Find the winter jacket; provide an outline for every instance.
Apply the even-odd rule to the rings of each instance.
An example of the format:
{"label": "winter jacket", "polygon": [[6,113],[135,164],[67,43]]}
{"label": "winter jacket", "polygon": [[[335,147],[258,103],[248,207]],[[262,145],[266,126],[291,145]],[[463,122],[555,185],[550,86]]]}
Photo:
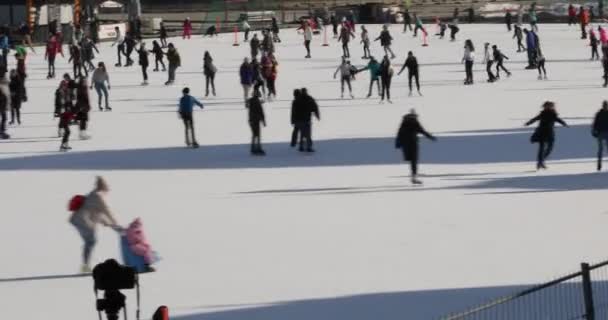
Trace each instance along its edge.
{"label": "winter jacket", "polygon": [[188,31],[188,32],[192,30],[192,22],[189,20],[185,20],[183,23],[183,29],[184,31]]}
{"label": "winter jacket", "polygon": [[253,96],[255,97],[253,97],[249,99],[247,104],[249,121],[251,123],[259,123],[261,122],[265,124],[265,116],[261,101],[259,97]]}
{"label": "winter jacket", "polygon": [[0,49],[4,50],[8,50],[9,48],[9,40],[8,36],[4,35],[3,35],[1,36],[0,37]]}
{"label": "winter jacket", "polygon": [[58,52],[60,52],[59,46],[60,46],[58,42],[56,37],[51,37],[47,43],[45,55],[45,57],[50,57],[54,58]]}
{"label": "winter jacket", "polygon": [[250,44],[250,48],[252,53],[255,53],[256,56],[259,51],[260,46],[260,42],[258,38],[256,37],[255,37],[251,39]]}
{"label": "winter jacket", "polygon": [[308,25],[304,30],[304,40],[307,41],[311,41],[313,36],[312,31],[312,30]]}
{"label": "winter jacket", "polygon": [[484,56],[483,63],[485,63],[489,62],[493,60],[493,56],[490,52],[490,50],[486,48],[484,51]]}
{"label": "winter jacket", "polygon": [[91,108],[90,106],[89,93],[87,89],[82,89],[78,88],[76,94],[76,105],[77,109],[80,114],[85,114],[89,112]]}
{"label": "winter jacket", "polygon": [[604,47],[605,46],[608,44],[608,33],[604,28],[600,28],[599,31],[600,39],[600,41]]}
{"label": "winter jacket", "polygon": [[192,114],[194,105],[198,105],[201,109],[205,106],[201,103],[195,98],[189,95],[185,95],[180,99],[179,106],[179,113],[182,114]]}
{"label": "winter jacket", "polygon": [[343,41],[341,42],[346,43],[350,42],[350,38],[352,37],[354,38],[355,36],[350,29],[346,27],[342,27],[338,40],[339,41]]}
{"label": "winter jacket", "polygon": [[529,51],[530,50],[534,50],[537,48],[537,44],[536,37],[534,32],[529,31],[526,35],[526,45]]}
{"label": "winter jacket", "polygon": [[336,70],[334,74],[334,76],[335,78],[339,71],[341,77],[349,77],[353,74],[352,73],[351,65],[347,63],[342,63]]}
{"label": "winter jacket", "polygon": [[133,253],[139,256],[143,257],[146,264],[150,264],[154,263],[156,259],[154,251],[152,250],[143,230],[143,225],[140,218],[136,218],[128,227],[126,230],[126,236],[129,247]]}
{"label": "winter jacket", "polygon": [[167,38],[167,36],[168,36],[166,27],[163,24],[160,28],[159,35],[160,38]]}
{"label": "winter jacket", "polygon": [[360,71],[367,70],[371,71],[370,72],[371,81],[372,80],[376,80],[379,78],[380,74],[380,67],[381,67],[380,63],[375,60],[373,60],[369,62],[365,68]]}
{"label": "winter jacket", "polygon": [[208,56],[204,58],[204,64],[203,66],[204,74],[208,76],[211,76],[217,72],[217,70],[215,66],[213,64],[213,59],[210,57],[212,56]]}
{"label": "winter jacket", "polygon": [[147,50],[143,49],[140,48],[137,52],[139,57],[139,65],[142,66],[146,67],[149,65],[149,61],[148,56],[149,52]]}
{"label": "winter jacket", "polygon": [[179,54],[175,48],[171,49],[170,48],[166,54],[169,62],[169,67],[171,67],[176,68],[181,66],[181,59]]}
{"label": "winter jacket", "polygon": [[383,30],[378,38],[375,39],[375,41],[380,40],[381,44],[381,46],[390,46],[393,38],[391,36],[388,30]]}
{"label": "winter jacket", "polygon": [[157,43],[156,42],[153,46],[152,50],[150,52],[154,54],[155,55],[155,59],[159,60],[163,60],[162,59],[165,53],[163,51],[161,46]]}
{"label": "winter jacket", "polygon": [[385,63],[381,63],[380,68],[380,76],[383,82],[388,79],[392,78],[394,72],[392,66],[389,64]]}
{"label": "winter jacket", "polygon": [[94,52],[95,50],[98,54],[100,52],[99,51],[94,42],[90,40],[85,40],[82,45],[83,58],[88,61],[93,60],[95,56],[94,57]]}
{"label": "winter jacket", "polygon": [[426,131],[418,121],[417,116],[410,114],[404,116],[395,141],[395,148],[401,148],[404,154],[405,161],[418,160],[418,148],[419,140],[418,136],[421,134],[429,139],[434,140],[436,138]]}
{"label": "winter jacket", "polygon": [[253,82],[253,70],[250,64],[247,64],[243,63],[240,68],[239,73],[240,77],[240,81],[242,85],[251,85]]}
{"label": "winter jacket", "polygon": [[247,20],[243,20],[241,26],[244,31],[248,30],[252,29],[251,28]]}
{"label": "winter jacket", "polygon": [[592,134],[597,137],[598,136],[608,133],[608,110],[602,109],[596,113],[592,126]]}
{"label": "winter jacket", "polygon": [[508,57],[502,53],[499,49],[495,49],[494,51],[493,49],[493,59],[498,62],[501,62],[505,60],[503,59],[507,59],[508,61]]}
{"label": "winter jacket", "polygon": [[474,61],[475,56],[473,51],[469,50],[471,49],[467,47],[465,47],[464,55],[463,56],[463,60],[466,61]]}
{"label": "winter jacket", "polygon": [[555,122],[561,123],[564,127],[568,125],[560,118],[555,110],[548,109],[541,111],[538,115],[527,122],[526,125],[527,126],[539,121],[539,124],[534,134],[534,140],[539,141],[550,141],[554,140],[554,130]]}
{"label": "winter jacket", "polygon": [[417,74],[419,69],[419,66],[416,57],[412,56],[407,58],[402,68],[406,68],[407,66],[409,74]]}
{"label": "winter jacket", "polygon": [[367,30],[361,32],[361,43],[367,46],[369,46],[370,43],[369,34]]}
{"label": "winter jacket", "polygon": [[10,78],[9,88],[11,96],[11,105],[16,105],[20,104],[24,97],[25,89],[23,79],[18,75],[17,75]]}
{"label": "winter jacket", "polygon": [[95,84],[96,83],[103,83],[108,82],[109,84],[109,76],[107,72],[102,70],[103,69],[97,68],[93,71],[91,78],[91,83]]}
{"label": "winter jacket", "polygon": [[87,228],[91,231],[94,232],[98,224],[111,225],[115,224],[116,222],[102,195],[100,191],[93,191],[87,195],[81,208],[73,213],[69,220],[72,224]]}
{"label": "winter jacket", "polygon": [[125,40],[125,39],[121,33],[119,29],[118,31],[117,29],[114,42],[112,45],[112,46],[117,45],[123,45],[123,43]]}
{"label": "winter jacket", "polygon": [[8,108],[9,105],[11,105],[11,100],[10,89],[9,89],[7,81],[4,79],[0,79],[0,110],[1,112],[5,112]]}
{"label": "winter jacket", "polygon": [[80,64],[81,62],[81,53],[80,48],[79,48],[74,45],[70,46],[70,57],[68,61],[74,62],[72,63],[74,64]]}
{"label": "winter jacket", "polygon": [[599,44],[599,41],[597,37],[595,32],[594,32],[592,28],[589,33],[590,45],[595,47],[596,46]]}

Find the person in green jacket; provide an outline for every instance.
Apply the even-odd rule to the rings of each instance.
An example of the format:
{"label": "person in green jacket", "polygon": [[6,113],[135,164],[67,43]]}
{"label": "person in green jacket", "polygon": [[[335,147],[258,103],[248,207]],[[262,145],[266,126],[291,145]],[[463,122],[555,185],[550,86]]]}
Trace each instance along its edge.
{"label": "person in green jacket", "polygon": [[172,43],[169,43],[167,53],[166,53],[169,64],[168,69],[168,80],[165,84],[165,85],[169,85],[174,83],[175,79],[175,75],[177,68],[181,66],[181,60],[180,56],[178,52]]}
{"label": "person in green jacket", "polygon": [[358,72],[366,70],[370,70],[370,80],[369,89],[368,93],[367,98],[370,98],[372,94],[372,90],[374,82],[376,83],[378,90],[378,95],[380,95],[380,85],[379,81],[380,67],[380,63],[372,56],[370,56],[370,60],[366,67],[362,68],[363,69],[358,70]]}

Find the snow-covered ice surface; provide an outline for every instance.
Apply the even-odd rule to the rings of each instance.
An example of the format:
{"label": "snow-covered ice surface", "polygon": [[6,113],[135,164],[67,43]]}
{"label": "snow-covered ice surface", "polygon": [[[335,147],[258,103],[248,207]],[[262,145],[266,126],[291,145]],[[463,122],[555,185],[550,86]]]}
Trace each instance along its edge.
{"label": "snow-covered ice surface", "polygon": [[[178,70],[176,85],[165,87],[166,73],[151,73],[150,85],[142,88],[139,67],[110,68],[112,113],[91,112],[90,141],[79,141],[73,127],[73,151],[59,154],[56,121],[52,119],[53,91],[59,80],[46,80],[46,66],[41,53],[29,56],[29,101],[23,106],[23,126],[9,128],[13,139],[0,142],[0,189],[2,204],[0,279],[75,274],[79,269],[81,240],[68,222],[67,201],[72,195],[90,191],[95,175],[105,175],[112,189],[107,200],[123,225],[140,215],[152,244],[162,257],[156,273],[142,276],[144,319],[163,303],[181,320],[292,319],[428,319],[449,312],[577,268],[579,262],[605,259],[608,174],[595,172],[595,142],[590,136],[589,123],[608,91],[601,87],[601,64],[589,61],[590,49],[575,26],[541,25],[540,31],[550,81],[538,81],[536,70],[525,70],[525,53],[516,54],[514,41],[503,25],[462,25],[458,42],[432,38],[429,47],[422,47],[419,39],[400,33],[402,26],[391,26],[399,68],[408,50],[413,50],[419,59],[424,97],[407,98],[407,75],[393,78],[393,104],[378,104],[378,99],[365,99],[369,76],[361,72],[354,83],[356,100],[339,99],[339,81],[331,78],[341,55],[340,45],[332,39],[331,47],[321,47],[321,36],[314,39],[311,60],[304,59],[303,38],[293,30],[281,30],[282,42],[279,46],[278,100],[265,105],[269,126],[263,130],[266,158],[249,156],[250,136],[237,71],[250,46],[232,47],[232,34],[212,39],[172,40],[182,55],[183,67]],[[39,319],[54,315],[69,319],[95,318],[91,278],[0,282],[3,317],[15,319]],[[183,148],[183,130],[175,109],[183,87],[190,86],[197,97],[203,95],[202,53],[209,49],[218,67],[217,98],[201,99],[207,107],[195,113],[195,125],[201,149],[190,150]],[[394,137],[402,115],[415,106],[425,127],[440,138],[437,143],[422,143],[422,188],[409,185],[409,169],[394,146]],[[302,155],[288,146],[291,90],[305,86],[319,102],[323,121],[314,123],[315,155]],[[557,128],[557,144],[546,172],[534,172],[535,145],[528,143],[532,128],[523,128],[523,123],[536,114],[545,99],[552,99],[571,128]],[[485,41],[502,47],[514,76],[488,85],[481,60]],[[463,86],[462,46],[466,37],[476,44],[475,86]],[[100,228],[94,263],[119,255],[117,234]],[[100,55],[109,67],[115,64],[115,48],[104,42]],[[351,45],[354,65],[363,66],[357,38]],[[72,70],[65,59],[58,58],[58,76]],[[379,42],[373,42],[373,55],[382,56]],[[133,312],[134,296],[129,293],[129,311]],[[372,36],[379,34],[380,26],[370,26]]]}

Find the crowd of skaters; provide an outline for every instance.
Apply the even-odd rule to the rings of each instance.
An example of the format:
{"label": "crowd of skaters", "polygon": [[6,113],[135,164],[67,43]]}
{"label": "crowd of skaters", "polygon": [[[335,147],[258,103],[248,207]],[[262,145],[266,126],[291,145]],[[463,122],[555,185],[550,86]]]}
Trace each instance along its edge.
{"label": "crowd of skaters", "polygon": [[[99,53],[94,38],[84,33],[76,24],[69,43],[69,60],[73,67],[73,75],[64,74],[55,93],[55,117],[59,118],[59,134],[62,138],[60,150],[69,151],[70,125],[78,125],[80,139],[90,139],[87,130],[91,107],[88,90],[94,89],[98,96],[99,111],[112,111],[109,103],[110,77],[104,62],[94,63],[95,53]],[[244,58],[238,73],[243,92],[243,100],[248,112],[251,131],[251,154],[265,155],[261,141],[261,128],[266,125],[263,104],[275,100],[279,61],[274,47],[281,42],[277,19],[273,18],[270,26],[250,37],[251,27],[245,19],[241,24],[245,42],[249,43],[251,57]],[[391,84],[394,73],[391,60],[398,56],[392,49],[394,38],[386,24],[373,40],[379,41],[385,55],[379,61],[370,54],[371,38],[365,26],[360,26],[360,41],[363,51],[363,59],[369,60],[365,66],[358,68],[350,63],[350,43],[357,33],[354,16],[346,16],[341,20],[331,15],[330,22],[335,39],[342,44],[341,62],[333,76],[340,76],[341,98],[348,87],[350,97],[354,98],[351,82],[360,71],[369,71],[370,79],[367,98],[371,97],[375,85],[382,104],[385,100],[391,103]],[[168,35],[166,27],[161,23],[158,41],[153,39],[150,51],[141,37],[141,22],[136,22],[124,35],[118,27],[113,45],[117,50],[117,67],[130,67],[135,64],[134,53],[141,68],[143,86],[148,84],[149,55],[154,56],[155,70],[168,72],[166,86],[175,83],[176,71],[181,65],[181,58],[174,44],[167,41]],[[526,52],[528,60],[527,69],[538,69],[538,79],[547,79],[544,56],[541,49],[536,8],[533,3],[528,10],[529,28],[523,27],[523,5],[514,17],[508,9],[505,15],[505,24],[516,40],[517,52]],[[3,78],[0,84],[0,107],[11,110],[11,124],[21,124],[20,107],[27,99],[25,80],[27,76],[25,69],[26,45],[34,52],[30,37],[25,37],[22,44],[16,48],[17,69],[10,71],[8,79]],[[294,128],[291,141],[292,146],[299,145],[300,152],[312,152],[312,114],[320,120],[318,104],[303,87],[294,91],[291,122]],[[571,5],[569,9],[569,24],[578,23],[581,27],[581,39],[589,39],[591,59],[600,60],[599,48],[602,53],[601,61],[604,68],[604,86],[608,85],[608,36],[602,27],[589,28],[593,8],[580,7],[578,12]],[[546,169],[545,160],[551,152],[554,142],[553,127],[556,122],[564,124],[557,115],[554,103],[549,101],[543,104],[543,111],[527,125],[539,120],[540,124],[531,141],[539,144],[537,169]],[[421,134],[433,139],[420,125],[416,111],[412,110],[404,119],[398,135],[396,146],[404,149],[404,159],[412,164],[412,182],[417,184],[418,148],[417,135]],[[509,58],[495,44],[485,43],[483,59],[490,83],[500,79],[500,70],[510,77],[511,73],[504,65]],[[199,147],[194,132],[193,105],[204,105],[190,95],[190,89],[185,87],[179,105],[179,113],[184,123],[187,147]],[[51,31],[45,49],[45,58],[48,63],[48,79],[55,79],[55,62],[57,55],[63,56],[63,45],[66,41],[60,32]],[[407,68],[409,95],[413,95],[413,85],[421,96],[419,63],[413,51],[409,51],[398,76]],[[607,104],[604,103],[595,120],[593,134],[599,140],[598,169],[601,169],[601,155],[604,145],[608,143]],[[203,58],[203,72],[205,79],[205,96],[216,95],[215,75],[218,71],[210,52],[205,50]],[[465,66],[465,85],[474,85],[473,68],[475,61],[475,48],[472,39],[466,39],[462,61]],[[319,19],[303,20],[297,31],[302,31],[307,60],[312,57],[310,44],[313,38],[313,31],[324,27]],[[428,33],[419,17],[405,10],[403,33],[411,31],[414,38],[422,31],[425,45]],[[439,38],[444,38],[446,30],[450,28],[450,38],[453,42],[459,30],[459,12],[457,8],[450,22],[436,21]],[[7,37],[0,33],[3,66],[7,66],[8,52]],[[183,22],[182,39],[191,39],[193,30],[189,17]],[[6,132],[6,112],[2,111],[1,138],[10,138]],[[205,34],[212,36],[218,33],[212,25]]]}

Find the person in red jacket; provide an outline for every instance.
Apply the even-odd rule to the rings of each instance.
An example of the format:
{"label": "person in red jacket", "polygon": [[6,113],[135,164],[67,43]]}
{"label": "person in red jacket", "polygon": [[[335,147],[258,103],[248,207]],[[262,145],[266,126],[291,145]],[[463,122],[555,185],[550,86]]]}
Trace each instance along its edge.
{"label": "person in red jacket", "polygon": [[48,64],[48,72],[47,79],[55,78],[55,59],[58,52],[63,56],[63,54],[60,50],[60,45],[56,37],[56,36],[51,35],[48,40],[46,46],[45,56],[45,60],[47,60]]}
{"label": "person in red jacket", "polygon": [[579,13],[579,17],[581,29],[581,39],[587,39],[587,33],[586,28],[589,23],[590,18],[589,17],[589,12],[582,6],[581,5]]}
{"label": "person in red jacket", "polygon": [[185,19],[183,23],[183,33],[182,35],[183,39],[189,38],[188,39],[192,38],[191,37],[192,31],[192,23],[189,17]]}
{"label": "person in red jacket", "polygon": [[577,15],[575,7],[571,4],[570,4],[568,8],[568,18],[569,16],[568,25],[571,26],[572,24],[576,24],[576,15]]}

